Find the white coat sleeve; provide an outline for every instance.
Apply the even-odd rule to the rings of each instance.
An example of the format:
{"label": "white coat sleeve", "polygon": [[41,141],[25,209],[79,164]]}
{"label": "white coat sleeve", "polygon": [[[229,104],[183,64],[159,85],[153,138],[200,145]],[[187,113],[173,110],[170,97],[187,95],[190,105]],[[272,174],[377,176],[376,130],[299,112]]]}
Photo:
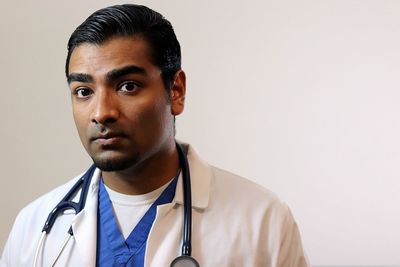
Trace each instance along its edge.
{"label": "white coat sleeve", "polygon": [[0,267],[5,267],[6,266],[4,262],[3,261],[3,255],[0,259]]}
{"label": "white coat sleeve", "polygon": [[9,236],[4,248],[1,258],[1,262],[0,267],[28,266],[32,264],[31,258],[34,253],[33,250],[37,243],[32,240],[38,235],[31,232],[30,226],[33,224],[32,221],[27,218],[25,208],[19,212],[16,218]]}
{"label": "white coat sleeve", "polygon": [[12,253],[12,249],[13,245],[12,244],[16,237],[15,236],[17,226],[18,216],[17,219],[15,221],[4,248],[3,251],[0,262],[0,267],[8,267],[13,266],[13,263],[11,261],[13,257]]}
{"label": "white coat sleeve", "polygon": [[298,227],[290,210],[286,205],[285,217],[283,221],[282,230],[283,231],[282,236],[278,259],[278,263],[277,266],[282,267],[309,267],[310,264],[304,251],[301,238]]}

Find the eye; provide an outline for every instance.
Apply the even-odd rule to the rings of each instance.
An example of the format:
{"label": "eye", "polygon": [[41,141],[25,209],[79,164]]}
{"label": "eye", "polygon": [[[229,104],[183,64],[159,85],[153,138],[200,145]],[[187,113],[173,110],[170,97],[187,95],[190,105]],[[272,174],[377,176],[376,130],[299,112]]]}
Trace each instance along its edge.
{"label": "eye", "polygon": [[126,92],[132,92],[138,89],[138,84],[132,81],[127,81],[119,85],[118,89],[121,91]]}
{"label": "eye", "polygon": [[92,94],[92,90],[88,88],[80,87],[82,88],[76,88],[78,89],[74,90],[74,94],[79,98],[85,98]]}

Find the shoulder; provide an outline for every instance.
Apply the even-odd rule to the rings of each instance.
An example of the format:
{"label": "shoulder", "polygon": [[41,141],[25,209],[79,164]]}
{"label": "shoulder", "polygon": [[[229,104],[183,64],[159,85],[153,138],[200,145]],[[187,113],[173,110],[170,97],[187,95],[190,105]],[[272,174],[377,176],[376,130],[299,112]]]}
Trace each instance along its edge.
{"label": "shoulder", "polygon": [[81,175],[78,175],[66,183],[43,195],[30,203],[20,211],[15,220],[11,231],[9,235],[3,251],[2,259],[7,266],[17,266],[21,265],[14,262],[24,259],[19,258],[19,253],[21,250],[25,251],[26,255],[25,261],[32,254],[40,236],[43,227],[48,215],[65,195]]}
{"label": "shoulder", "polygon": [[59,186],[47,193],[41,196],[30,203],[21,210],[17,218],[20,217],[34,215],[43,210],[47,211],[51,211],[54,207],[65,195],[81,176],[82,174],[74,177],[64,184]]}
{"label": "shoulder", "polygon": [[[18,214],[14,223],[12,231],[15,231],[15,228],[22,232],[22,229],[39,228],[40,232],[48,215],[55,207],[61,200],[81,176],[81,175],[76,176],[64,184],[60,186],[41,196],[30,203],[21,210]],[[31,222],[28,224],[25,222]]]}
{"label": "shoulder", "polygon": [[275,193],[264,187],[248,179],[238,175],[231,172],[214,166],[210,166],[213,176],[213,182],[215,186],[222,187],[227,191],[233,192],[245,195],[247,198],[251,199],[255,198],[255,199],[259,200],[259,196],[260,197],[266,198],[273,202],[279,202],[279,199]]}
{"label": "shoulder", "polygon": [[220,203],[223,203],[227,206],[231,206],[237,210],[242,210],[249,214],[252,213],[257,213],[268,214],[271,216],[276,216],[286,220],[286,217],[291,217],[290,211],[286,203],[281,200],[275,193],[264,187],[248,179],[214,166],[210,166],[212,174],[210,189],[210,195]]}
{"label": "shoulder", "polygon": [[246,204],[247,206],[254,205],[253,209],[276,207],[283,210],[287,210],[286,204],[280,200],[276,194],[264,187],[248,179],[235,174],[231,172],[211,165],[201,158],[201,156],[197,153],[193,147],[187,144],[183,144],[185,148],[188,152],[187,155],[190,165],[190,169],[192,180],[192,186],[194,191],[195,199],[207,196],[211,205],[214,200],[224,205],[229,206],[239,205],[237,206],[241,207]]}

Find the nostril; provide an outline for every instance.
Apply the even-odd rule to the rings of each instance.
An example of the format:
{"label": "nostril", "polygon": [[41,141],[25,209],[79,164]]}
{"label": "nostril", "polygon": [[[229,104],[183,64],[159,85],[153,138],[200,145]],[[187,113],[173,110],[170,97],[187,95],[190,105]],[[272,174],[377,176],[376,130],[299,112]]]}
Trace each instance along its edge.
{"label": "nostril", "polygon": [[104,121],[104,124],[108,124],[113,123],[117,120],[114,118],[110,118],[112,117],[108,118]]}
{"label": "nostril", "polygon": [[102,107],[97,109],[92,119],[92,122],[102,124],[113,123],[118,120],[119,115],[119,111],[115,108],[105,107],[104,106]]}
{"label": "nostril", "polygon": [[117,121],[117,119],[112,117],[109,117],[105,118],[93,118],[92,121],[93,123],[103,125],[109,124],[113,123]]}

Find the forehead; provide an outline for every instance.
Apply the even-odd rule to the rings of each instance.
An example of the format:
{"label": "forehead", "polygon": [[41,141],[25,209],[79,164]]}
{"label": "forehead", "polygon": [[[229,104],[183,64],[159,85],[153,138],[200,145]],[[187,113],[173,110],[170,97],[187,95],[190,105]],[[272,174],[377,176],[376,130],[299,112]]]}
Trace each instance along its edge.
{"label": "forehead", "polygon": [[158,70],[160,69],[151,62],[151,50],[147,42],[143,38],[137,37],[115,37],[101,44],[84,43],[76,47],[71,54],[69,65],[69,73],[81,73],[100,74],[105,73],[111,70],[129,65],[134,65],[150,71]]}

